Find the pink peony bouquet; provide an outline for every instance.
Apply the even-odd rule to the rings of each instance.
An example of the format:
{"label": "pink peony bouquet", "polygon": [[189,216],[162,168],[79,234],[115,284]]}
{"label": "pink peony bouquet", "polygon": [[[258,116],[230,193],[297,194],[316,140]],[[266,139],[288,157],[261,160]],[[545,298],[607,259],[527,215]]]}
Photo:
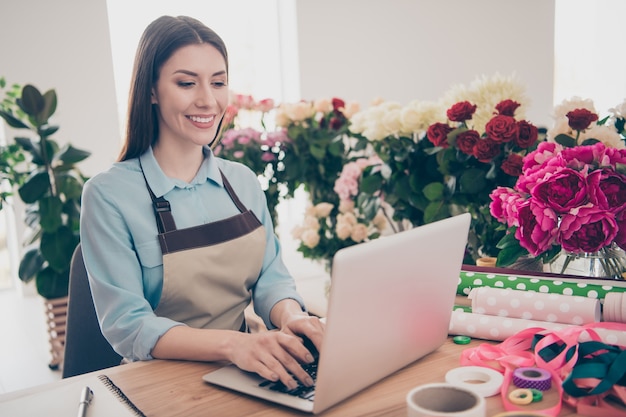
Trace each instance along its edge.
{"label": "pink peony bouquet", "polygon": [[555,142],[541,142],[536,149],[524,157],[521,175],[513,188],[498,187],[491,194],[490,213],[500,222],[506,224],[509,232],[499,244],[501,251],[498,256],[498,264],[502,266],[511,265],[519,256],[530,254],[536,257],[542,256],[544,262],[548,262],[563,250],[572,254],[591,253],[606,249],[615,244],[621,248],[626,248],[626,150],[609,147],[600,141],[579,146],[567,147]]}

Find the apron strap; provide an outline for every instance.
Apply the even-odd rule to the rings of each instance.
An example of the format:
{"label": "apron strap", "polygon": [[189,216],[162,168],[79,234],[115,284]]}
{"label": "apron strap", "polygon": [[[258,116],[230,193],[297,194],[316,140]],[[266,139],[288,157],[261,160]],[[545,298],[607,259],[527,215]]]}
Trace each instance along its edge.
{"label": "apron strap", "polygon": [[[139,163],[142,174],[151,198],[156,219],[158,230],[160,234],[177,230],[176,225],[171,212],[171,207],[169,201],[162,196],[158,197],[154,194],[149,185],[142,166],[140,158],[138,158]],[[226,177],[220,169],[220,174],[226,190],[234,203],[241,213],[247,212],[247,209],[239,199]]]}
{"label": "apron strap", "polygon": [[247,211],[247,209],[239,199],[232,187],[221,170],[220,171],[220,175],[221,173],[222,180],[227,191],[232,200],[241,213],[243,213]]}
{"label": "apron strap", "polygon": [[170,203],[162,196],[157,198],[151,189],[149,185],[142,166],[140,158],[138,158],[139,163],[142,174],[151,198],[153,203],[153,207],[156,219],[158,230],[160,234],[171,231],[177,230],[175,222],[172,215]]}

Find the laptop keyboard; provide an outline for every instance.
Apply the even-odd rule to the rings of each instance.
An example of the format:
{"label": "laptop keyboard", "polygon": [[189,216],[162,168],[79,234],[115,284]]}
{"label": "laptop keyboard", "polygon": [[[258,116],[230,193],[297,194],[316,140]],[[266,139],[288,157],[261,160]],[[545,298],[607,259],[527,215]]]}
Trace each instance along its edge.
{"label": "laptop keyboard", "polygon": [[[298,381],[298,386],[294,389],[290,389],[280,381],[263,380],[258,386],[274,391],[283,393],[301,398],[312,401],[314,400],[315,390],[315,385],[309,386],[305,386]],[[311,377],[315,382],[317,375],[317,368],[318,362],[316,361],[312,363],[302,365],[303,368]]]}
{"label": "laptop keyboard", "polygon": [[302,384],[296,379],[298,386],[291,390],[280,381],[275,381],[265,380],[258,384],[259,386],[270,390],[283,393],[305,399],[310,401],[314,401],[315,389],[315,383],[317,376],[318,363],[319,355],[314,345],[306,338],[304,338],[304,344],[314,357],[314,362],[307,364],[301,364],[302,367],[314,381],[314,385],[310,386],[306,386]]}

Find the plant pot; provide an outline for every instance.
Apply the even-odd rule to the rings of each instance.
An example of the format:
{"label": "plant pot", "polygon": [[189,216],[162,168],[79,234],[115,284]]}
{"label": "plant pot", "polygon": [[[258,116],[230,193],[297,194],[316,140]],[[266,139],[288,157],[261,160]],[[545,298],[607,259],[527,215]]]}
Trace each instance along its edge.
{"label": "plant pot", "polygon": [[51,360],[48,366],[53,370],[57,370],[62,365],[64,352],[67,316],[68,300],[68,296],[52,299],[44,299],[44,309],[50,346]]}

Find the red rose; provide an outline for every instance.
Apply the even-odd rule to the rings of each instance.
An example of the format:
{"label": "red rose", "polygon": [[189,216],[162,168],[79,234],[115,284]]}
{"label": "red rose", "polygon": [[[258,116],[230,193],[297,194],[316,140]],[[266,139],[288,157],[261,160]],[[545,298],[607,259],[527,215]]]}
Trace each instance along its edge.
{"label": "red rose", "polygon": [[520,105],[521,104],[517,102],[509,99],[507,99],[500,102],[500,103],[496,105],[496,111],[497,109],[499,115],[509,116],[513,117],[516,110]]}
{"label": "red rose", "polygon": [[568,121],[569,126],[573,129],[579,131],[587,129],[591,123],[598,120],[598,115],[588,110],[589,109],[576,109],[571,111],[566,114]]}
{"label": "red rose", "polygon": [[503,162],[501,166],[502,171],[511,176],[519,177],[522,173],[523,157],[520,155],[515,153],[511,153]]}
{"label": "red rose", "polygon": [[470,130],[460,133],[456,138],[456,147],[464,153],[468,155],[473,155],[473,149],[476,143],[480,140],[480,136],[478,132],[474,130]]}
{"label": "red rose", "polygon": [[344,100],[337,98],[333,98],[331,102],[332,102],[333,110],[336,111],[341,111],[339,110],[345,108],[345,104]]}
{"label": "red rose", "polygon": [[329,126],[331,130],[339,130],[343,125],[343,123],[345,119],[342,117],[332,116],[334,117],[331,117],[329,122]]}
{"label": "red rose", "polygon": [[453,130],[449,125],[441,123],[435,123],[429,127],[427,131],[427,139],[431,142],[436,146],[440,146],[445,148],[448,147],[447,137],[449,133]]}
{"label": "red rose", "polygon": [[530,123],[524,120],[517,122],[518,126],[519,134],[515,141],[516,145],[521,148],[526,148],[530,147],[537,141],[538,137],[538,131],[537,127]]}
{"label": "red rose", "polygon": [[465,101],[454,104],[450,109],[447,110],[447,116],[450,121],[463,122],[467,120],[471,119],[476,110],[477,106],[472,104],[468,101]]}
{"label": "red rose", "polygon": [[519,134],[519,128],[515,119],[510,116],[500,115],[496,115],[485,125],[485,130],[489,138],[498,143],[509,142],[513,140],[516,140]]}
{"label": "red rose", "polygon": [[481,162],[488,163],[496,156],[500,153],[500,144],[489,138],[483,138],[478,141],[474,147],[473,152],[474,156]]}

